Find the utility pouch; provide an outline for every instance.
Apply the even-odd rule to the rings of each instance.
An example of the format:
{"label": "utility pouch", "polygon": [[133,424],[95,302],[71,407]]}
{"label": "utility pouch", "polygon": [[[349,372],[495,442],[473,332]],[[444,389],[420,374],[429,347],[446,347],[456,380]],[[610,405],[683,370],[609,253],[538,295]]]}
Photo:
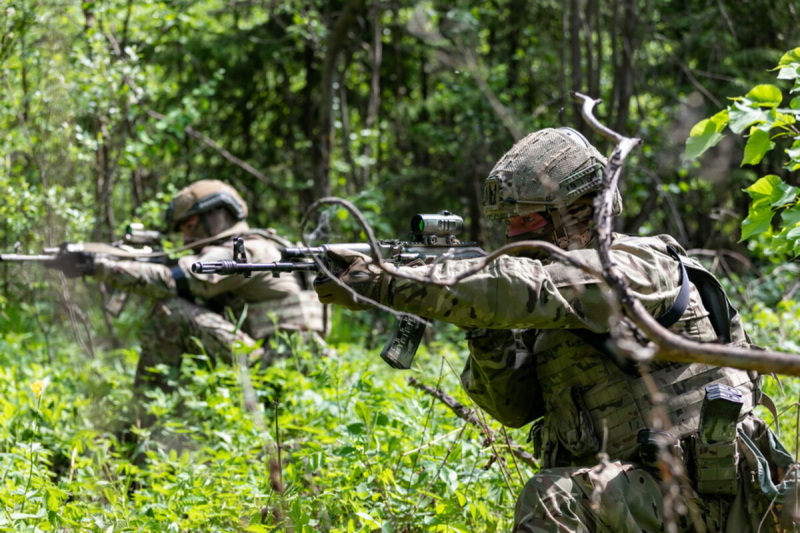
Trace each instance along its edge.
{"label": "utility pouch", "polygon": [[392,367],[398,369],[410,369],[420,343],[424,335],[427,323],[420,321],[420,319],[407,316],[396,319],[389,338],[380,354],[381,358]]}
{"label": "utility pouch", "polygon": [[600,444],[595,432],[592,420],[582,398],[581,390],[576,387],[565,386],[549,399],[547,412],[555,414],[549,420],[561,446],[568,452],[574,456],[579,457],[597,453],[600,449]]}
{"label": "utility pouch", "polygon": [[731,495],[737,493],[739,482],[738,470],[739,456],[736,437],[737,422],[743,403],[742,395],[737,389],[721,384],[706,386],[706,394],[701,410],[698,435],[692,437],[693,459],[693,470],[698,492],[705,495]]}

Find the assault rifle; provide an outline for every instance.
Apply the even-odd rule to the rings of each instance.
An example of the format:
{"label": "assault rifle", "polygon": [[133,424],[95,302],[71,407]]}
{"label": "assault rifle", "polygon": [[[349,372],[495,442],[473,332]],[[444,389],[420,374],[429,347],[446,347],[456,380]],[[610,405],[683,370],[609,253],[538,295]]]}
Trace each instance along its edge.
{"label": "assault rifle", "polygon": [[[67,254],[102,255],[131,259],[138,259],[151,260],[160,259],[166,255],[160,252],[162,236],[158,231],[144,229],[143,225],[139,223],[131,223],[126,228],[126,232],[123,239],[112,244],[98,243],[65,243],[57,247],[45,248],[41,254],[29,255],[13,253],[7,254],[0,254],[0,262],[46,262],[54,260],[60,255]],[[76,257],[76,261],[80,263],[80,259]]]}
{"label": "assault rifle", "polygon": [[[44,263],[60,260],[71,265],[69,277],[79,277],[91,272],[93,263],[93,258],[98,256],[163,263],[168,260],[168,255],[161,251],[162,236],[158,231],[146,230],[141,223],[131,223],[126,228],[125,234],[122,239],[111,244],[101,243],[64,243],[57,247],[45,248],[41,254],[30,255],[13,253],[5,254],[0,254],[0,262],[33,262]],[[104,307],[114,316],[118,316],[127,300],[127,293],[112,291]]]}
{"label": "assault rifle", "polygon": [[[457,238],[464,230],[463,218],[448,211],[437,214],[418,214],[411,218],[409,240],[403,241],[396,239],[376,241],[382,259],[398,266],[418,261],[427,264],[444,261],[466,259],[485,256],[486,252],[474,242],[462,242]],[[338,266],[327,252],[338,250],[351,250],[371,256],[373,252],[368,243],[338,243],[326,244],[316,247],[291,247],[283,250],[281,261],[270,263],[248,263],[243,240],[237,237],[234,241],[234,259],[214,262],[195,262],[191,266],[193,273],[242,274],[248,277],[254,272],[270,272],[276,277],[283,273],[306,272],[319,272],[319,266],[311,257],[315,257],[335,274]],[[427,323],[419,318],[405,316],[395,321],[389,338],[380,355],[392,368],[409,369],[425,331]]]}

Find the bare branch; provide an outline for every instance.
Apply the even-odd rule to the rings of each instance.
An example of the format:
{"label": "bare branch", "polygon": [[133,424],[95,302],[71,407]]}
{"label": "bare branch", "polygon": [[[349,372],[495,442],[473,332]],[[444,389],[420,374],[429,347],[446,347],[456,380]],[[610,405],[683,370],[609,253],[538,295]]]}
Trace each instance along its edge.
{"label": "bare branch", "polygon": [[723,345],[699,343],[676,334],[661,326],[632,294],[624,277],[610,258],[613,198],[625,158],[634,147],[640,143],[639,139],[625,137],[611,130],[597,121],[592,112],[594,105],[599,102],[576,92],[573,97],[582,103],[583,116],[592,129],[616,143],[607,167],[605,187],[598,196],[595,204],[598,241],[598,251],[603,269],[603,277],[630,318],[658,348],[655,352],[654,359],[684,363],[699,363],[717,366],[724,366],[767,373],[776,373],[800,376],[800,355],[756,350]]}
{"label": "bare branch", "polygon": [[[467,408],[445,392],[439,389],[422,384],[413,377],[408,377],[407,381],[411,386],[420,390],[438,399],[454,412],[458,417],[473,425],[477,426],[486,438],[491,442],[497,440],[496,436],[493,430],[476,416],[473,411]],[[527,465],[533,468],[539,468],[538,463],[534,457],[506,435],[509,448],[515,457]]]}
{"label": "bare branch", "polygon": [[[186,126],[184,130],[187,134],[201,141],[206,145],[218,152],[223,158],[247,172],[278,192],[283,193],[287,193],[288,191],[248,163],[240,159],[221,146],[208,136],[196,130],[190,126]],[[151,109],[146,110],[148,115],[159,120],[167,120],[167,117]]]}

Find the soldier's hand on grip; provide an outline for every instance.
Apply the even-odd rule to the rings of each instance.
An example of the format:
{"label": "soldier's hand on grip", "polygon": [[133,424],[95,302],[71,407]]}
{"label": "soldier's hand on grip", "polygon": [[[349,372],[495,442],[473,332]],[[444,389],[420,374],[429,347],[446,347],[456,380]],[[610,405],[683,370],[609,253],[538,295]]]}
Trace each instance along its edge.
{"label": "soldier's hand on grip", "polygon": [[86,275],[92,275],[94,272],[94,259],[91,254],[83,252],[62,252],[55,256],[52,260],[43,262],[43,265],[48,268],[59,270],[64,273],[66,277],[71,279]]}
{"label": "soldier's hand on grip", "polygon": [[[338,275],[338,280],[358,294],[380,303],[386,303],[388,299],[388,290],[391,277],[374,264],[370,257],[355,251],[346,250],[328,250],[328,257],[332,265],[332,271]],[[339,305],[352,310],[363,310],[368,309],[372,306],[324,274],[320,274],[314,281],[313,286],[322,303]],[[386,268],[392,269],[393,265],[385,263]]]}

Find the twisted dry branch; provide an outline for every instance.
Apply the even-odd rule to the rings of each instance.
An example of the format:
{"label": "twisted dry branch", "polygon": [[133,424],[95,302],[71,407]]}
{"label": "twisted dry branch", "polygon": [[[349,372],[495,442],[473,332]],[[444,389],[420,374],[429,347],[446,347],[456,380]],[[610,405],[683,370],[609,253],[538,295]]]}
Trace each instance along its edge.
{"label": "twisted dry branch", "polygon": [[[508,244],[477,261],[473,267],[452,278],[433,278],[433,269],[424,276],[398,271],[383,260],[372,228],[355,205],[344,199],[333,197],[324,197],[312,204],[302,219],[303,243],[307,247],[304,229],[313,214],[325,206],[340,205],[353,216],[366,235],[373,263],[388,275],[437,286],[451,286],[479,272],[500,256],[524,250],[545,250],[554,259],[571,265],[597,278],[605,287],[625,313],[656,346],[645,358],[683,363],[698,363],[771,373],[800,376],[800,356],[793,354],[755,350],[722,345],[699,343],[673,333],[659,324],[633,295],[626,280],[610,257],[613,222],[613,200],[625,159],[641,140],[625,137],[602,125],[593,115],[593,107],[601,101],[574,92],[572,97],[582,104],[582,115],[593,130],[615,143],[605,174],[605,185],[595,200],[595,227],[598,251],[603,271],[599,272],[554,244],[543,241],[524,241]],[[351,294],[356,301],[372,305],[397,317],[407,317],[422,323],[427,321],[412,314],[400,312],[357,293],[338,279],[318,257],[312,257],[320,271]]]}
{"label": "twisted dry branch", "polygon": [[595,203],[597,242],[599,256],[603,267],[602,276],[627,315],[657,348],[654,352],[653,359],[683,363],[698,363],[757,371],[761,373],[774,373],[800,376],[800,355],[748,349],[716,344],[699,343],[678,335],[661,326],[632,294],[626,280],[610,257],[613,221],[613,199],[625,159],[632,149],[640,143],[639,139],[625,137],[600,124],[593,114],[593,108],[601,100],[595,100],[579,93],[574,93],[573,98],[582,104],[582,116],[593,130],[616,144],[605,172],[606,179],[605,186],[598,196]]}
{"label": "twisted dry branch", "polygon": [[[469,409],[460,403],[451,396],[440,389],[426,385],[412,377],[408,377],[407,381],[411,386],[420,390],[438,399],[454,412],[457,416],[465,421],[478,427],[488,441],[493,442],[498,440],[493,430]],[[534,457],[512,439],[508,436],[508,445],[510,450],[518,459],[529,467],[538,469],[539,465]]]}

